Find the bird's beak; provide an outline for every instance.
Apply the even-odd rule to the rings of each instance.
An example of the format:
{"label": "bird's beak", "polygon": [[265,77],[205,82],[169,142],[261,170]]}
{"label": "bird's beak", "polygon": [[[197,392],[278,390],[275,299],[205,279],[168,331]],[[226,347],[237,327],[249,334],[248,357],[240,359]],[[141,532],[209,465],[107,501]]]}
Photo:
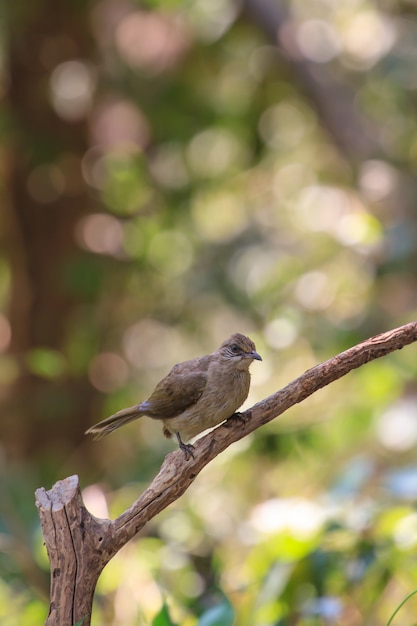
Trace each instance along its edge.
{"label": "bird's beak", "polygon": [[255,351],[253,351],[247,354],[248,359],[249,358],[256,360],[262,361],[262,357]]}

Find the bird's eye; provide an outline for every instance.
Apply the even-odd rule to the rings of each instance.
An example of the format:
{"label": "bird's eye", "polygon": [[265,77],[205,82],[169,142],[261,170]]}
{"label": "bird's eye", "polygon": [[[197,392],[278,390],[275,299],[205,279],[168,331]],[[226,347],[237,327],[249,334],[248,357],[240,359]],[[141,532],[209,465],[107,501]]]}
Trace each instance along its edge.
{"label": "bird's eye", "polygon": [[237,344],[232,344],[231,348],[232,352],[237,353],[239,350],[239,348]]}

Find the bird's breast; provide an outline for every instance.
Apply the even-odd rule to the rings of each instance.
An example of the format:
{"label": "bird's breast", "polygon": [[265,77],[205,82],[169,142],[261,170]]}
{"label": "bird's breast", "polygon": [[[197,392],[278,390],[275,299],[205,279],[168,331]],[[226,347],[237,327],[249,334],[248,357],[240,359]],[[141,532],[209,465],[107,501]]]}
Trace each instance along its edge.
{"label": "bird's breast", "polygon": [[164,421],[165,428],[172,433],[179,432],[184,441],[189,440],[201,432],[217,425],[228,418],[237,411],[246,399],[249,391],[250,381],[249,371],[230,368],[219,368],[209,372],[207,383],[203,393],[197,402],[186,410],[178,417]]}

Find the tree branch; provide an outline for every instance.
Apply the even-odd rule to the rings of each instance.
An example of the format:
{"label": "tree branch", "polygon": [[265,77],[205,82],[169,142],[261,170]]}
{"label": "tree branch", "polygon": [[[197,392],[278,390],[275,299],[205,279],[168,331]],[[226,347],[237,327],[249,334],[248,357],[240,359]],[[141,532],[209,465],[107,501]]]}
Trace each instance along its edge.
{"label": "tree branch", "polygon": [[333,140],[334,143],[344,155],[353,163],[374,157],[381,153],[381,147],[377,138],[376,129],[369,119],[365,119],[355,104],[356,93],[351,87],[326,68],[325,64],[317,65],[302,54],[297,43],[295,23],[284,2],[275,0],[244,0],[243,6],[251,17],[265,33],[280,52],[281,58],[286,64],[292,77],[296,80]]}
{"label": "tree branch", "polygon": [[114,521],[97,519],[88,512],[82,502],[77,475],[58,482],[48,492],[43,488],[36,490],[36,500],[51,566],[51,604],[46,626],[73,626],[78,620],[83,619],[83,626],[90,625],[92,599],[97,579],[106,564],[145,524],[182,495],[204,467],[221,452],[256,429],[277,417],[294,405],[301,402],[318,390],[364,364],[417,341],[417,320],[403,326],[371,338],[310,369],[282,389],[255,405],[243,414],[242,419],[232,418],[198,441],[195,447],[195,458],[185,462],[183,453],[179,450],[167,455],[159,472],[150,485],[134,503]]}

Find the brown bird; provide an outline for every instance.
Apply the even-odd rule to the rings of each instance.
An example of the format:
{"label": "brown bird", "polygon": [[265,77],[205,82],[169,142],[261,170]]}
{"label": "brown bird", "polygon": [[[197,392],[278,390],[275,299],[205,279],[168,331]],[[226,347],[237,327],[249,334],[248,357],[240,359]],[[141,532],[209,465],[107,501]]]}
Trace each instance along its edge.
{"label": "brown bird", "polygon": [[161,420],[163,424],[163,432],[166,437],[176,436],[179,446],[184,452],[186,459],[193,456],[193,446],[184,443],[203,431],[215,426],[233,415],[246,399],[249,393],[250,379],[249,367],[253,360],[263,360],[256,350],[255,344],[249,337],[236,333],[224,341],[214,353],[174,365],[168,375],[158,383],[154,391],[149,398],[140,404],[121,410],[88,429],[85,434],[92,434],[98,439],[127,423],[144,415]]}

